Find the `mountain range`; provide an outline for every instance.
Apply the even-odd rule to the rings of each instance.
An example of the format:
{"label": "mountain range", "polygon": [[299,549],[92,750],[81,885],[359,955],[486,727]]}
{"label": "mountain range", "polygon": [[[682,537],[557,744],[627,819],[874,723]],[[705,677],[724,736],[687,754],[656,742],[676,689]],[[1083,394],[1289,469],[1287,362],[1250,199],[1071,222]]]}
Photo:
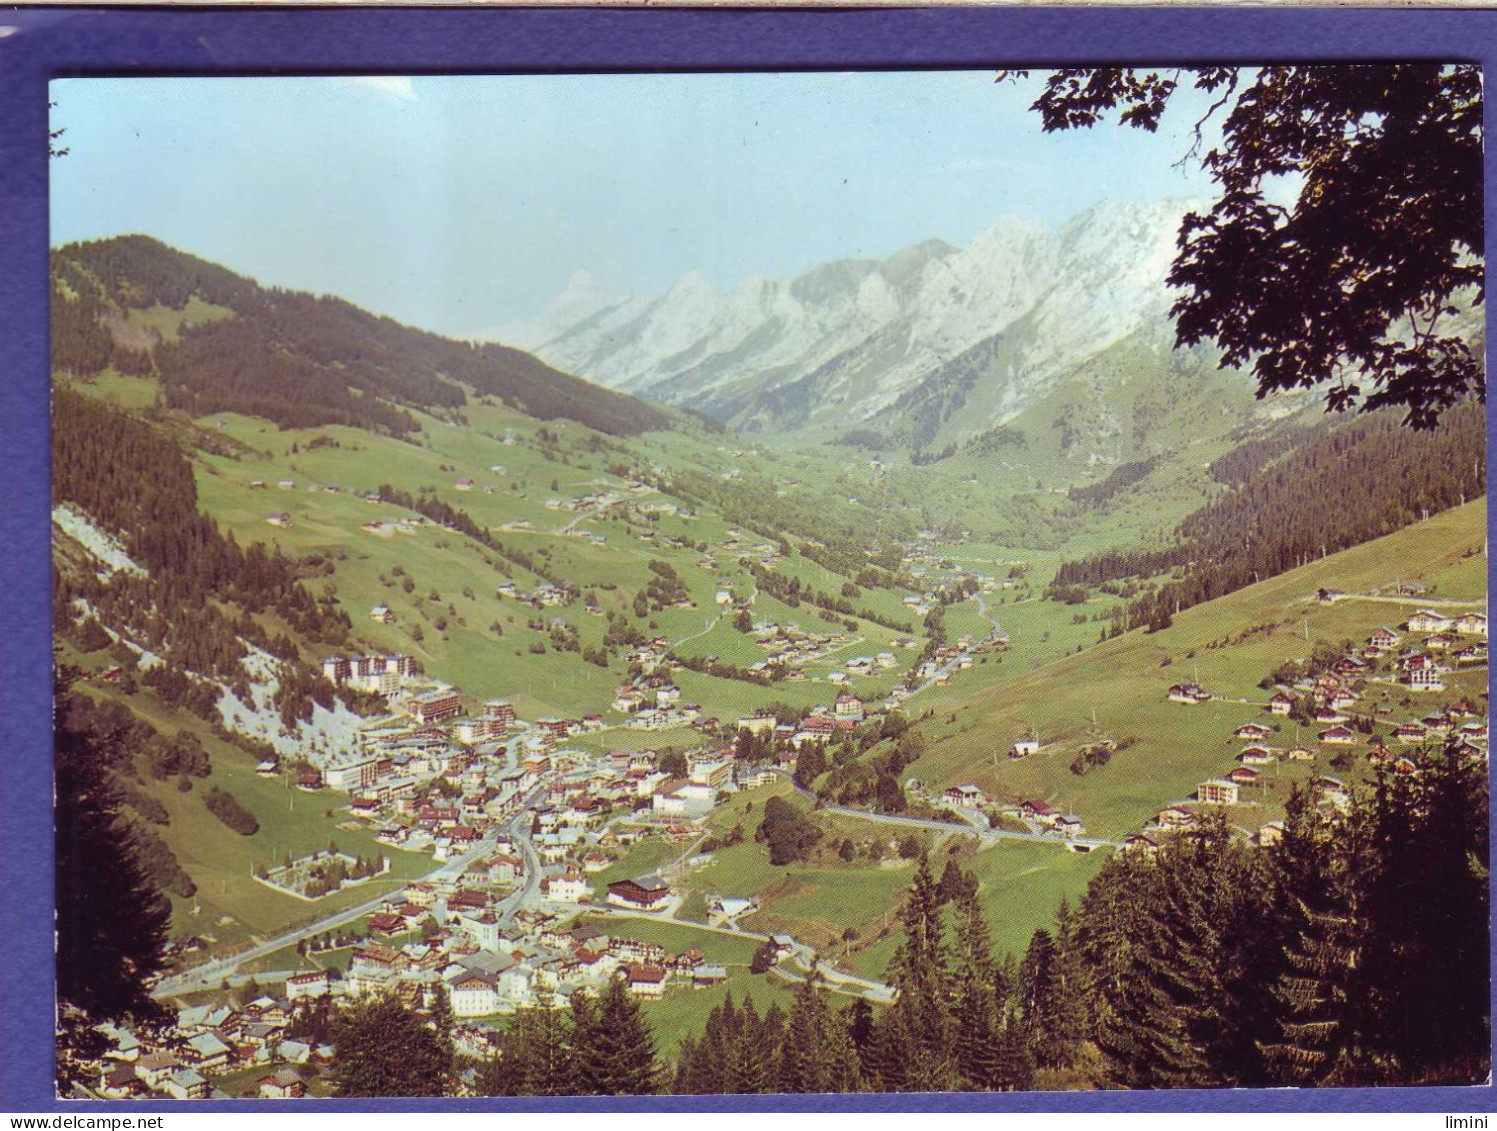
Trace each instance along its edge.
{"label": "mountain range", "polygon": [[[718,293],[702,274],[690,271],[662,294],[645,298],[614,291],[581,271],[534,320],[500,327],[492,336],[534,353],[549,363],[619,390],[703,412],[741,430],[759,432],[860,430],[884,444],[920,449],[964,441],[1013,420],[1076,377],[1099,394],[1138,366],[1116,364],[1119,354],[1142,355],[1155,375],[1184,363],[1197,372],[1215,368],[1215,356],[1173,357],[1167,277],[1187,201],[1104,201],[1055,230],[1037,222],[1001,218],[960,249],[940,240],[923,241],[883,259],[851,259],[827,262],[790,279],[748,278],[731,293]],[[1206,396],[1221,392],[1218,381],[1197,383]],[[1234,374],[1230,384],[1246,392],[1247,379]]]}

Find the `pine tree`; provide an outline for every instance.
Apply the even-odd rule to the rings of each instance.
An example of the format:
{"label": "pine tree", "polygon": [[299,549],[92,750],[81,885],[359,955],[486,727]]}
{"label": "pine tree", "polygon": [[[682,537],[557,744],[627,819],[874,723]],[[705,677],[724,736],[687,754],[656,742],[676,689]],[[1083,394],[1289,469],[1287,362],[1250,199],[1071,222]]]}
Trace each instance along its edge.
{"label": "pine tree", "polygon": [[674,1091],[683,1094],[724,1094],[737,1091],[729,1064],[741,1023],[730,991],[724,1001],[710,1012],[700,1039],[687,1038],[679,1049]]}
{"label": "pine tree", "polygon": [[502,1051],[495,1051],[484,1059],[478,1067],[473,1089],[478,1095],[491,1097],[506,1096],[518,1094],[512,1089],[509,1066]]}
{"label": "pine tree", "polygon": [[954,902],[960,898],[968,887],[967,878],[955,857],[949,857],[937,889],[938,902],[943,906]]}
{"label": "pine tree", "polygon": [[1088,977],[1088,1032],[1106,1063],[1134,1059],[1129,1055],[1136,1043],[1125,998],[1136,990],[1133,957],[1135,922],[1139,907],[1151,899],[1159,870],[1153,861],[1132,855],[1116,855],[1109,859],[1090,883],[1081,903],[1075,942]]}
{"label": "pine tree", "polygon": [[1357,1079],[1362,1073],[1363,1006],[1366,998],[1364,950],[1367,940],[1363,893],[1374,864],[1368,849],[1366,819],[1359,809],[1343,819],[1319,812],[1310,796],[1296,787],[1287,802],[1284,832],[1274,854],[1279,909],[1288,926],[1283,969],[1273,989],[1279,1034],[1261,1047],[1273,1083],[1303,1086]]}
{"label": "pine tree", "polygon": [[519,1011],[503,1034],[498,1055],[483,1066],[479,1089],[484,1095],[555,1096],[575,1094],[578,1090],[573,1069],[573,1051],[570,1044],[571,1028],[566,1010],[554,1008],[549,995],[544,995],[536,1007]]}
{"label": "pine tree", "polygon": [[576,1052],[571,1042],[571,1032],[567,1011],[556,1007],[547,994],[531,1012],[534,1016],[529,1030],[530,1046],[526,1059],[526,1094],[549,1096],[573,1095],[580,1090],[576,1069]]}
{"label": "pine tree", "polygon": [[950,1091],[959,1083],[955,1045],[955,1026],[951,1011],[952,979],[948,967],[940,903],[928,856],[922,854],[902,911],[904,938],[891,965],[899,995],[875,1028],[888,1031],[877,1034],[873,1046],[873,1058],[881,1087],[891,1091]]}
{"label": "pine tree", "polygon": [[827,1090],[833,1093],[849,1093],[864,1090],[861,1061],[841,1013],[828,1007],[826,1030]]}
{"label": "pine tree", "polygon": [[724,1001],[709,1017],[709,1023],[702,1040],[703,1061],[696,1084],[704,1095],[739,1091],[731,1062],[735,1043],[740,1040],[742,1024],[737,1008],[730,993]]}
{"label": "pine tree", "polygon": [[1181,1086],[1188,1070],[1203,1067],[1198,1052],[1175,1008],[1174,988],[1165,986],[1157,973],[1158,959],[1149,959],[1150,950],[1163,947],[1155,933],[1136,923],[1129,926],[1123,958],[1112,971],[1111,985],[1099,991],[1099,1014],[1096,1039],[1107,1083],[1132,1088]]}
{"label": "pine tree", "polygon": [[1026,1032],[1021,1022],[1012,1014],[1003,1019],[998,1036],[997,1055],[994,1073],[994,1086],[996,1090],[1011,1091],[1028,1090],[1032,1088],[1035,1068]]}
{"label": "pine tree", "polygon": [[1156,854],[1148,901],[1137,903],[1125,931],[1129,967],[1110,1033],[1123,1041],[1102,1049],[1112,1079],[1127,1086],[1176,1087],[1252,1086],[1263,1081],[1256,1041],[1271,1033],[1271,982],[1279,966],[1277,929],[1266,901],[1267,883],[1220,816]]}
{"label": "pine tree", "polygon": [[874,1014],[871,1004],[865,999],[860,997],[853,1000],[845,1009],[843,1021],[859,1060],[860,1076],[866,1081],[871,1081],[875,1075],[869,1062],[870,1048],[874,1033]]}
{"label": "pine tree", "polygon": [[1082,958],[1078,934],[1080,925],[1078,914],[1073,911],[1067,899],[1063,899],[1056,914],[1055,953],[1051,973],[1053,984],[1050,1004],[1051,1038],[1043,1060],[1048,1067],[1057,1068],[1070,1066],[1075,1061],[1079,1044],[1085,1039],[1089,1028],[1087,1003],[1089,995],[1088,974]]}
{"label": "pine tree", "polygon": [[906,1012],[897,1007],[899,998],[894,1005],[888,1008],[876,1019],[862,1059],[865,1080],[871,1090],[882,1092],[898,1092],[918,1090],[912,1080],[911,1065],[920,1052],[909,1029]]}
{"label": "pine tree", "polygon": [[957,1069],[965,1088],[976,1090],[997,1090],[1002,1087],[1002,1055],[1003,995],[999,993],[988,928],[977,899],[975,886],[962,885],[956,908],[956,968],[953,1013]]}
{"label": "pine tree", "polygon": [[1422,924],[1431,940],[1429,952],[1442,955],[1444,970],[1438,990],[1422,1001],[1434,1038],[1427,1050],[1429,1077],[1443,1082],[1474,1083],[1490,1078],[1490,860],[1487,764],[1460,754],[1455,741],[1431,761],[1424,777],[1429,825],[1435,844],[1429,876],[1439,894],[1439,911]]}
{"label": "pine tree", "polygon": [[777,1080],[777,1066],[784,1033],[783,1014],[776,1009],[773,1017],[760,1017],[751,999],[747,999],[738,1014],[736,1027],[725,1028],[725,1060],[722,1071],[723,1091],[745,1094],[760,1094],[772,1091]]}
{"label": "pine tree", "polygon": [[1035,1064],[1040,1067],[1058,1067],[1069,1062],[1064,1021],[1066,1011],[1055,937],[1047,930],[1038,928],[1033,935],[1018,973],[1016,991],[1018,1019],[1026,1034],[1026,1041]]}
{"label": "pine tree", "polygon": [[785,1038],[780,1050],[778,1077],[780,1090],[789,1093],[812,1093],[826,1090],[821,1084],[821,1058],[820,1031],[822,1024],[818,1009],[818,1002],[809,978],[798,986],[790,1011]]}
{"label": "pine tree", "polygon": [[428,1001],[429,1015],[429,1024],[438,1043],[441,1055],[445,1057],[448,1063],[453,1063],[456,1054],[453,1033],[455,1023],[448,991],[444,984],[439,983],[431,994]]}
{"label": "pine tree", "polygon": [[1367,896],[1368,931],[1375,943],[1368,953],[1373,1037],[1384,1080],[1400,1083],[1470,1082],[1484,1077],[1488,1060],[1487,965],[1488,928],[1486,783],[1483,768],[1448,754],[1421,753],[1416,774],[1382,775],[1376,789],[1373,837],[1378,869]]}
{"label": "pine tree", "polygon": [[749,1032],[744,1032],[734,1051],[734,1072],[741,1079],[752,1079],[762,1085],[759,1090],[766,1093],[780,1091],[778,1073],[781,1049],[785,1041],[788,1021],[786,1012],[777,1001],[771,1003],[760,1019],[757,1039]]}
{"label": "pine tree", "polygon": [[814,966],[797,989],[781,1047],[779,1080],[782,1091],[796,1093],[823,1093],[856,1091],[860,1082],[860,1068],[856,1051],[841,1014],[831,1008],[821,987],[822,978]]}
{"label": "pine tree", "polygon": [[675,1065],[670,1078],[669,1094],[678,1095],[705,1094],[698,1091],[694,1083],[697,1078],[700,1055],[696,1039],[688,1036],[683,1038],[678,1048]]}

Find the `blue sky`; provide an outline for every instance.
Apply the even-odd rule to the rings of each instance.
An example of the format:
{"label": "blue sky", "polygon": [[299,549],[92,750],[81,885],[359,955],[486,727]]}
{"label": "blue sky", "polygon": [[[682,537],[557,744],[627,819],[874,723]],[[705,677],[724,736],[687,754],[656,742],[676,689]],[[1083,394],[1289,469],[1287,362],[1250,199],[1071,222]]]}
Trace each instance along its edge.
{"label": "blue sky", "polygon": [[995,84],[990,71],[914,73],[359,78],[71,79],[52,83],[53,115],[70,153],[52,164],[52,242],[143,232],[271,284],[332,294],[425,328],[460,336],[535,315],[579,268],[620,290],[653,294],[694,268],[724,291],[748,275],[787,276],[834,257],[881,256],[931,236],[960,245],[1002,215],[1039,218],[1055,227],[1101,198],[1204,197],[1209,187],[1199,169],[1175,167],[1187,148],[1192,105],[1173,106],[1159,135],[1111,126],[1046,136],[1028,107],[1038,84]]}

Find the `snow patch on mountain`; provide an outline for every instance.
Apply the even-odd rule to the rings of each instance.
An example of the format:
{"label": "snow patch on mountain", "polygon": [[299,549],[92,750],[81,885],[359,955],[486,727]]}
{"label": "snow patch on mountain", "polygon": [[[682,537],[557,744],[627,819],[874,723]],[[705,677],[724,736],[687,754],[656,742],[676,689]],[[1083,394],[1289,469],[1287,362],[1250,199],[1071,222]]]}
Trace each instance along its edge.
{"label": "snow patch on mountain", "polygon": [[1005,415],[1017,413],[1088,356],[1144,328],[1166,328],[1171,297],[1165,284],[1186,202],[1105,202],[1093,206],[1056,231],[1037,221],[1001,217],[960,250],[936,239],[911,246],[883,260],[842,260],[823,264],[792,279],[748,278],[729,293],[718,293],[701,273],[689,272],[659,296],[643,299],[610,291],[580,272],[535,320],[502,328],[507,340],[531,350],[550,363],[604,384],[672,403],[692,405],[742,425],[770,427],[821,420],[854,423],[886,409],[949,360],[1025,321],[1025,340],[1003,399]]}

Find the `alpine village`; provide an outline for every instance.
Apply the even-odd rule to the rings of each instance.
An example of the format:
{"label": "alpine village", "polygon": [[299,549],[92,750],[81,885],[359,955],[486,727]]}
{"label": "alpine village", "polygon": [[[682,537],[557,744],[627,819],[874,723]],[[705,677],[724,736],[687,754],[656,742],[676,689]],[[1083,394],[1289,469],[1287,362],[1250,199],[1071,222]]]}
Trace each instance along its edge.
{"label": "alpine village", "polygon": [[[1261,389],[1261,373],[1209,337],[1177,341],[1163,279],[1186,205],[1104,201],[1057,229],[997,224],[963,249],[937,241],[762,283],[772,299],[714,292],[699,276],[644,298],[611,292],[581,274],[541,315],[493,341],[450,340],[329,297],[267,286],[142,234],[71,243],[51,253],[59,1093],[89,1099],[989,1091],[1469,1083],[1488,1078],[1488,669],[1485,407],[1474,385],[1440,403],[1328,412],[1323,388]],[[1445,331],[1481,358],[1481,307],[1464,301]]]}

